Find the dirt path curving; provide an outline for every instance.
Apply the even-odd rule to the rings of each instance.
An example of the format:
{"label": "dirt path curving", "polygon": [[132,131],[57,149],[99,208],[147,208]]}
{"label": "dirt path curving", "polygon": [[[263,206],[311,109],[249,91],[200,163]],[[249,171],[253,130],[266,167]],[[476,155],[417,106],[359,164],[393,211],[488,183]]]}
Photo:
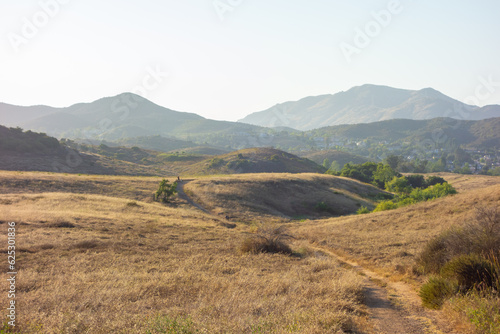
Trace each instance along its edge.
{"label": "dirt path curving", "polygon": [[213,215],[212,213],[197,203],[192,200],[185,192],[184,189],[184,185],[191,181],[192,180],[182,180],[177,182],[177,191],[178,197],[186,201],[187,201],[187,203],[208,214]]}

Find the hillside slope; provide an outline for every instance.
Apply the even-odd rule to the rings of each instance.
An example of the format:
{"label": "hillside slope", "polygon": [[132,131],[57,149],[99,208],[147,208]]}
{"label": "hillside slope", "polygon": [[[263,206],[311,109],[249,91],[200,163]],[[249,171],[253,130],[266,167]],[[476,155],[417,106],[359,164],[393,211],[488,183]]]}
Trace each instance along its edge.
{"label": "hillside slope", "polygon": [[316,137],[328,137],[338,140],[351,140],[355,141],[366,140],[385,141],[389,143],[401,143],[405,142],[414,143],[430,143],[439,145],[452,140],[455,144],[473,148],[500,148],[500,117],[477,121],[471,121],[459,120],[448,118],[436,118],[428,120],[412,120],[400,119],[383,121],[366,124],[357,124],[333,126],[309,131],[307,134]]}
{"label": "hillside slope", "polygon": [[324,173],[325,169],[312,161],[283,151],[271,148],[250,148],[232,152],[207,159],[190,167],[190,168],[183,172],[184,175],[234,174],[249,173]]}
{"label": "hillside slope", "polygon": [[298,101],[293,101],[282,103],[265,110],[251,114],[240,120],[240,122],[267,127],[285,126],[301,130],[309,130],[333,125],[366,123],[394,119],[412,119],[417,120],[430,119],[438,117],[448,117],[471,120],[477,120],[500,116],[500,106],[494,105],[481,108],[476,106],[470,106],[449,97],[431,88],[427,88],[415,91],[368,84],[352,88],[345,92],[341,92],[331,95],[324,95],[304,98]]}
{"label": "hillside slope", "polygon": [[186,184],[185,190],[195,201],[212,212],[238,220],[250,222],[263,219],[279,221],[291,219],[313,218],[345,215],[354,213],[362,206],[374,208],[373,197],[386,193],[375,187],[350,179],[327,175],[313,174],[264,174],[252,174],[199,178]]}
{"label": "hillside slope", "polygon": [[491,176],[446,174],[442,173],[443,177],[459,190],[457,194],[392,210],[354,216],[348,216],[323,220],[311,221],[296,228],[294,232],[313,243],[320,244],[374,270],[396,277],[412,274],[415,258],[431,238],[452,226],[459,226],[465,223],[474,216],[474,208],[478,206],[495,207],[500,207],[500,178]]}

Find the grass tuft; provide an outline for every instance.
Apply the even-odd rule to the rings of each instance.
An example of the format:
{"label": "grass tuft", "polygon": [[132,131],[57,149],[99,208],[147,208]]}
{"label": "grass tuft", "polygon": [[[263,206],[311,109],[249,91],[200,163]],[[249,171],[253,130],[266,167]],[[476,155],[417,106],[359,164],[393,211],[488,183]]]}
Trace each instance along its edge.
{"label": "grass tuft", "polygon": [[244,253],[251,253],[255,254],[260,253],[279,253],[291,255],[293,254],[293,252],[289,245],[284,241],[292,237],[286,233],[286,228],[283,226],[274,227],[274,226],[259,227],[255,234],[249,237],[244,239],[239,249]]}

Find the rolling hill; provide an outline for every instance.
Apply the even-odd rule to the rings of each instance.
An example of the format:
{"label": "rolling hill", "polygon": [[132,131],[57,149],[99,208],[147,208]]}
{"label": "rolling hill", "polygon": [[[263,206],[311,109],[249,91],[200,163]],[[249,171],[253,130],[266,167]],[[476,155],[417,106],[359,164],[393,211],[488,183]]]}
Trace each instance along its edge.
{"label": "rolling hill", "polygon": [[447,117],[471,120],[478,120],[500,116],[500,106],[496,105],[481,107],[467,105],[451,98],[431,88],[427,88],[416,91],[367,84],[362,86],[354,87],[347,91],[329,95],[313,96],[304,98],[298,101],[291,101],[276,105],[266,110],[251,114],[240,120],[240,122],[267,127],[285,126],[300,130],[310,130],[332,125],[367,123],[393,119],[406,119],[421,120],[442,117]]}
{"label": "rolling hill", "polygon": [[448,118],[438,118],[427,120],[408,120],[402,119],[382,121],[366,124],[356,124],[332,126],[306,132],[313,137],[330,137],[336,139],[342,139],[358,141],[368,139],[393,143],[409,142],[410,143],[421,143],[431,140],[437,144],[443,143],[446,141],[452,141],[456,144],[472,148],[500,148],[500,117],[476,121],[464,121]]}
{"label": "rolling hill", "polygon": [[362,206],[373,208],[375,203],[370,199],[384,192],[377,188],[351,179],[327,175],[311,174],[265,174],[250,174],[199,178],[188,183],[185,188],[193,197],[197,203],[214,213],[247,222],[256,221],[263,219],[280,220],[327,217],[353,214]]}
{"label": "rolling hill", "polygon": [[255,173],[324,173],[325,169],[312,161],[283,151],[271,148],[251,148],[236,151],[221,155],[209,158],[201,162],[194,164],[185,170],[182,174],[189,175],[232,174]]}

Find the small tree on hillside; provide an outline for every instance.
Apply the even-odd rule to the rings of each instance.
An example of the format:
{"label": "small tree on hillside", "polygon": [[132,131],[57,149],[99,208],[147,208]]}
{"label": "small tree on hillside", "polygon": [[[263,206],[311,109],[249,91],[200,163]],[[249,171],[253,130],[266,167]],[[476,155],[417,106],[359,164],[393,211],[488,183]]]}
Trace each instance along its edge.
{"label": "small tree on hillside", "polygon": [[331,164],[328,158],[325,158],[322,165],[324,168],[329,169],[331,165]]}
{"label": "small tree on hillside", "polygon": [[161,202],[164,203],[168,203],[171,197],[177,193],[177,181],[171,184],[170,185],[168,180],[164,179],[160,182],[158,189],[155,194],[155,201]]}

